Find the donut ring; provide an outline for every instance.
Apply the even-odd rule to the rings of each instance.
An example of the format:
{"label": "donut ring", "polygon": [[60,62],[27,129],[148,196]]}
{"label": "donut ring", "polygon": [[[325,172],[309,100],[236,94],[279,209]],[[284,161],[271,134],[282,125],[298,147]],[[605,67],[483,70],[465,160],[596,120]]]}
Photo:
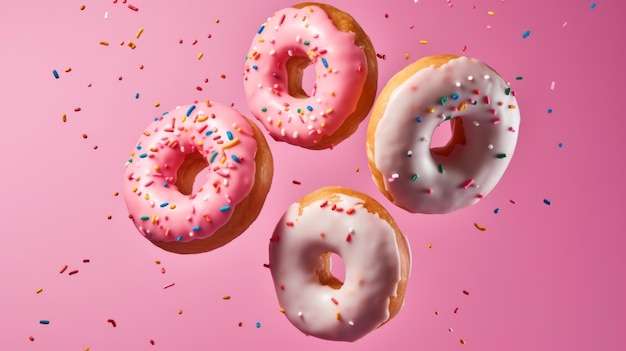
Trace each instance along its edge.
{"label": "donut ring", "polygon": [[[520,115],[515,96],[506,82],[490,67],[476,59],[451,55],[440,55],[420,59],[396,74],[382,91],[374,107],[367,134],[367,151],[369,164],[374,181],[383,194],[396,205],[412,213],[448,213],[474,204],[489,193],[498,183],[512,158],[517,141],[520,122]],[[449,119],[453,136],[445,146],[431,149],[430,140],[436,127]]]}
{"label": "donut ring", "polygon": [[[369,196],[346,188],[336,187],[325,187],[309,194],[290,206],[277,225],[270,241],[269,250],[270,269],[281,309],[291,323],[305,334],[328,340],[355,341],[387,322],[397,314],[402,306],[409,274],[411,256],[408,242],[388,212],[377,202]],[[342,258],[345,265],[345,279],[343,283],[330,272],[330,253],[336,253]]]}
{"label": "donut ring", "polygon": [[[182,106],[155,119],[142,134],[125,167],[124,195],[130,218],[141,233],[155,245],[169,251],[183,254],[205,252],[225,245],[243,232],[258,216],[270,187],[273,174],[272,156],[261,131],[233,108],[207,100],[206,104]],[[195,175],[207,166],[210,170],[206,182],[196,193],[192,191]]]}
{"label": "donut ring", "polygon": [[[337,144],[354,133],[371,109],[376,94],[378,70],[375,52],[368,36],[350,15],[329,5],[310,2],[279,10],[261,26],[254,39],[246,59],[244,75],[244,86],[251,112],[263,125],[274,139],[310,149],[324,149]],[[315,67],[316,77],[315,86],[309,96],[302,88],[303,69],[310,65]]]}

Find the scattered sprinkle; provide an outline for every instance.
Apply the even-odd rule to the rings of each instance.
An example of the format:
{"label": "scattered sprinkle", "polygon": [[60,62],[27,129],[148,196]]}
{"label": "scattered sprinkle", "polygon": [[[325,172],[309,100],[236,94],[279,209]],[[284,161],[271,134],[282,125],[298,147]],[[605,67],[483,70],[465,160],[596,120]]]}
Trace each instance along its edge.
{"label": "scattered sprinkle", "polygon": [[589,7],[591,9],[593,9],[597,6],[596,2],[592,2]]}
{"label": "scattered sprinkle", "polygon": [[524,39],[528,37],[530,34],[531,33],[530,30],[528,30],[522,34],[522,38],[524,38]]}
{"label": "scattered sprinkle", "polygon": [[547,199],[544,199],[543,202],[547,205],[551,205],[551,201]]}
{"label": "scattered sprinkle", "polygon": [[460,343],[464,345],[465,343],[466,345],[466,341],[464,339],[460,339]]}
{"label": "scattered sprinkle", "polygon": [[80,8],[81,11],[85,9],[87,7],[85,5],[81,5]]}
{"label": "scattered sprinkle", "polygon": [[478,230],[482,231],[486,231],[487,228],[480,225],[478,223],[474,223],[474,225]]}
{"label": "scattered sprinkle", "polygon": [[292,183],[296,185],[301,185],[301,182],[296,180],[293,180]]}
{"label": "scattered sprinkle", "polygon": [[112,319],[108,319],[107,322],[109,323],[114,327],[118,326],[117,325],[115,321],[115,320]]}
{"label": "scattered sprinkle", "polygon": [[65,265],[60,269],[59,273],[61,274],[65,272],[68,267],[69,266]]}
{"label": "scattered sprinkle", "polygon": [[42,324],[46,324],[44,325],[50,324],[50,321],[48,320],[40,320],[39,323]]}
{"label": "scattered sprinkle", "polygon": [[563,147],[563,143],[561,141],[558,145],[559,148],[562,148]]}
{"label": "scattered sprinkle", "polygon": [[36,290],[36,294],[40,294],[43,290],[44,289],[40,288]]}
{"label": "scattered sprinkle", "polygon": [[427,40],[420,40],[419,43],[420,44],[424,45],[429,43],[428,42]]}
{"label": "scattered sprinkle", "polygon": [[260,328],[261,327],[261,323],[260,322],[256,322],[255,326],[257,327],[255,328]]}
{"label": "scattered sprinkle", "polygon": [[461,291],[464,293],[462,294],[469,295],[469,292],[465,290]]}
{"label": "scattered sprinkle", "polygon": [[138,8],[130,4],[129,3],[128,8],[136,12],[139,10]]}
{"label": "scattered sprinkle", "polygon": [[60,77],[56,69],[54,69],[53,68],[52,73],[55,78],[55,79],[59,79]]}
{"label": "scattered sprinkle", "polygon": [[70,276],[78,273],[80,271],[76,270],[73,270],[68,273]]}
{"label": "scattered sprinkle", "polygon": [[222,296],[222,299],[225,300],[230,300],[231,298],[231,296],[227,295]]}
{"label": "scattered sprinkle", "polygon": [[105,46],[109,46],[109,43],[105,41],[100,41],[99,44]]}
{"label": "scattered sprinkle", "polygon": [[499,208],[495,208],[493,212],[496,214],[500,213],[499,212]]}
{"label": "scattered sprinkle", "polygon": [[140,38],[140,37],[144,30],[144,28],[140,28],[136,34],[136,36],[135,36],[137,39]]}
{"label": "scattered sprinkle", "polygon": [[176,283],[171,283],[169,284],[164,286],[163,289],[167,289],[174,286],[175,284]]}

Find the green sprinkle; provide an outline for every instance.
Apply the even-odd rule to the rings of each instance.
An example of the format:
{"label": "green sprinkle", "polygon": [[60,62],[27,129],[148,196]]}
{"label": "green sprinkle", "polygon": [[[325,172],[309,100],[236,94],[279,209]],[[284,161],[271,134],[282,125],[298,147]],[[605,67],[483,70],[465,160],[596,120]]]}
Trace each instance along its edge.
{"label": "green sprinkle", "polygon": [[261,110],[262,112],[266,112],[267,110],[267,108],[266,107],[262,107]]}
{"label": "green sprinkle", "polygon": [[502,153],[498,154],[495,156],[500,159],[502,159],[506,157],[506,154]]}
{"label": "green sprinkle", "polygon": [[301,112],[301,108],[299,108],[296,110],[299,115]]}
{"label": "green sprinkle", "polygon": [[443,164],[439,164],[438,169],[439,167],[439,172],[443,174],[444,172],[444,168]]}
{"label": "green sprinkle", "polygon": [[505,94],[508,95],[510,94],[511,90],[510,86],[509,88],[508,86],[505,90]]}
{"label": "green sprinkle", "polygon": [[440,102],[442,106],[443,106],[448,99],[448,97],[444,97],[442,98],[441,98]]}
{"label": "green sprinkle", "polygon": [[446,116],[444,120],[446,121],[451,119],[453,117],[451,116]]}
{"label": "green sprinkle", "polygon": [[148,220],[151,218],[149,216],[143,215],[145,216],[141,216],[140,219],[143,220]]}
{"label": "green sprinkle", "polygon": [[521,76],[516,76],[515,80],[516,79],[517,80],[521,80],[524,78]]}
{"label": "green sprinkle", "polygon": [[210,163],[212,163],[217,156],[218,154],[218,152],[214,152],[211,156],[209,162]]}
{"label": "green sprinkle", "polygon": [[310,43],[310,42],[305,40],[303,43],[305,45],[309,45]]}
{"label": "green sprinkle", "polygon": [[128,160],[129,163],[132,163],[133,161],[132,157],[131,159],[130,157]]}
{"label": "green sprinkle", "polygon": [[412,179],[413,182],[417,180],[418,179],[418,175],[416,174],[414,174],[411,179]]}

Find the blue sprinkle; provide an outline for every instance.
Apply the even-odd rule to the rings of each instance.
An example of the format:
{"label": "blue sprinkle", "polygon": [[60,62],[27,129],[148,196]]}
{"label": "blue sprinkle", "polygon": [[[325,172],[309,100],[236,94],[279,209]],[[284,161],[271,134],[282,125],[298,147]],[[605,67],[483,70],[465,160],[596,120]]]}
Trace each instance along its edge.
{"label": "blue sprinkle", "polygon": [[589,7],[591,8],[589,9],[594,9],[595,8],[597,4],[594,2],[592,2]]}
{"label": "blue sprinkle", "polygon": [[547,111],[548,113],[552,113],[553,111],[552,107],[551,109],[550,107]]}
{"label": "blue sprinkle", "polygon": [[528,37],[530,34],[531,33],[530,30],[528,30],[522,34],[522,38],[524,38],[524,39]]}
{"label": "blue sprinkle", "polygon": [[313,111],[313,107],[309,105],[310,106],[308,106],[305,108],[309,111]]}
{"label": "blue sprinkle", "polygon": [[48,320],[40,320],[39,323],[42,324],[50,324],[50,321]]}
{"label": "blue sprinkle", "polygon": [[135,99],[138,99],[140,95],[141,94],[137,93],[135,95]]}
{"label": "blue sprinkle", "polygon": [[459,98],[459,94],[456,93],[451,96],[453,100],[454,99],[455,100]]}
{"label": "blue sprinkle", "polygon": [[240,163],[240,159],[235,155],[232,155],[231,157],[235,162]]}
{"label": "blue sprinkle", "polygon": [[163,116],[167,115],[168,113],[169,115],[169,111],[165,111],[167,112],[163,112],[162,115]]}
{"label": "blue sprinkle", "polygon": [[[167,206],[170,204],[167,202],[163,202],[165,203],[161,203],[160,206],[161,208],[162,206],[162,208]],[[164,185],[167,184],[166,182]]]}
{"label": "blue sprinkle", "polygon": [[143,148],[139,145],[137,146],[136,147],[137,150],[141,150]]}
{"label": "blue sprinkle", "polygon": [[260,328],[261,327],[261,323],[260,322],[256,322],[255,326],[256,324],[256,328]]}
{"label": "blue sprinkle", "polygon": [[164,182],[163,185],[164,187],[168,187],[170,185],[166,182]]}
{"label": "blue sprinkle", "polygon": [[229,131],[226,132],[226,133],[228,140],[233,140],[233,136],[231,132]]}
{"label": "blue sprinkle", "polygon": [[213,132],[214,131],[210,130],[205,133],[206,136],[210,136]]}
{"label": "blue sprinkle", "polygon": [[139,155],[140,158],[144,158],[147,157],[147,153],[144,153]]}
{"label": "blue sprinkle", "polygon": [[547,205],[551,205],[551,201],[547,199],[544,199],[543,202]]}
{"label": "blue sprinkle", "polygon": [[263,31],[265,27],[265,25],[261,25],[261,26],[257,32],[257,34],[261,34]]}
{"label": "blue sprinkle", "polygon": [[500,213],[499,212],[499,208],[495,208],[493,212],[496,214]]}
{"label": "blue sprinkle", "polygon": [[175,239],[178,241],[182,241],[182,236],[179,236]]}
{"label": "blue sprinkle", "polygon": [[59,75],[57,71],[55,70],[52,71],[52,72],[55,78],[55,79],[59,79]]}
{"label": "blue sprinkle", "polygon": [[194,231],[199,231],[200,230],[200,226],[195,226],[191,229]]}
{"label": "blue sprinkle", "polygon": [[562,148],[563,147],[563,143],[562,142],[558,144],[559,148]]}
{"label": "blue sprinkle", "polygon": [[254,70],[258,70],[258,66],[257,65],[253,65],[252,67]]}
{"label": "blue sprinkle", "polygon": [[231,208],[231,206],[227,205],[226,206],[222,206],[220,209],[220,213],[221,212],[229,211]]}
{"label": "blue sprinkle", "polygon": [[186,115],[188,118],[196,107],[195,105],[191,105],[187,111],[186,114]]}
{"label": "blue sprinkle", "polygon": [[422,121],[421,117],[417,117],[416,120],[418,123],[421,123]]}
{"label": "blue sprinkle", "polygon": [[324,58],[321,59],[323,64],[325,68],[328,68],[329,67],[328,64],[327,60]]}

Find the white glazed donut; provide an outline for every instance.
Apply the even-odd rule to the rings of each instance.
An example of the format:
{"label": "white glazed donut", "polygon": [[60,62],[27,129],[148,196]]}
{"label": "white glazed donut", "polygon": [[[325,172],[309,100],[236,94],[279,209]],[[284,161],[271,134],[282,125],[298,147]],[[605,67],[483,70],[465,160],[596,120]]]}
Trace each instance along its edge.
{"label": "white glazed donut", "polygon": [[[277,225],[270,242],[270,267],[281,309],[291,323],[305,334],[328,340],[354,341],[364,336],[394,317],[402,306],[410,268],[410,251],[408,243],[390,215],[378,202],[366,195],[346,188],[336,187],[326,187],[309,194],[290,206]],[[345,266],[345,279],[343,283],[329,272],[331,252],[341,256]]]}
{"label": "white glazed donut", "polygon": [[[383,194],[397,206],[414,213],[448,213],[474,204],[489,193],[500,180],[510,161],[515,149],[520,122],[520,115],[515,96],[506,82],[491,68],[477,59],[447,55],[440,55],[420,59],[396,74],[383,90],[375,104],[368,128],[367,149],[370,168],[375,182]],[[430,140],[436,127],[449,119],[453,135],[446,146],[431,149]]]}

